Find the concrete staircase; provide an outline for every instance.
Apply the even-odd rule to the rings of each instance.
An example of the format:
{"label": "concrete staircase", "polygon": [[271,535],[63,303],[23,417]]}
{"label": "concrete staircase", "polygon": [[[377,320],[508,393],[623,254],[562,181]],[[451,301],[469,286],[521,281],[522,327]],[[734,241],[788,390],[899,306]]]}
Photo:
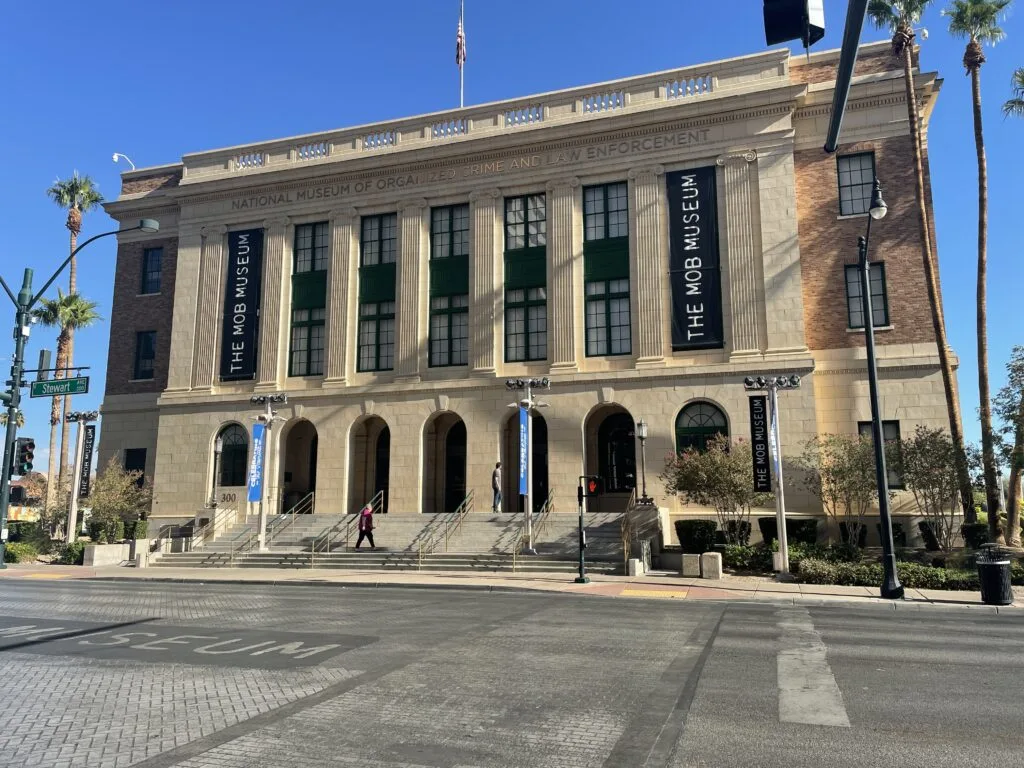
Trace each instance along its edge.
{"label": "concrete staircase", "polygon": [[[512,556],[519,546],[523,522],[522,514],[497,514],[469,513],[456,528],[456,515],[391,514],[374,516],[376,551],[354,549],[357,534],[354,515],[322,514],[274,517],[268,522],[268,552],[257,552],[252,544],[259,520],[252,516],[188,551],[163,554],[152,563],[153,567],[339,568],[393,570],[432,570],[570,572],[577,566],[578,516],[552,513],[535,520],[535,556]],[[613,573],[622,571],[622,548],[619,536],[619,515],[612,513],[586,514],[587,559],[595,572]]]}

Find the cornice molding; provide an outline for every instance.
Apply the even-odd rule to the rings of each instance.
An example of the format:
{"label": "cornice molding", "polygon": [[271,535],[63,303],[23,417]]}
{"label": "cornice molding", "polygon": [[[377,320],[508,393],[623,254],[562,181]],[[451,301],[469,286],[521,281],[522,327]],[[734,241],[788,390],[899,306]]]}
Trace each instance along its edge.
{"label": "cornice molding", "polygon": [[627,175],[629,179],[634,180],[644,176],[650,176],[655,177],[663,175],[666,172],[664,166],[660,164],[653,164],[630,169]]}
{"label": "cornice molding", "polygon": [[720,166],[724,166],[731,161],[743,161],[748,164],[757,160],[758,155],[756,150],[751,149],[744,152],[731,153],[722,155],[716,158],[716,165]]}

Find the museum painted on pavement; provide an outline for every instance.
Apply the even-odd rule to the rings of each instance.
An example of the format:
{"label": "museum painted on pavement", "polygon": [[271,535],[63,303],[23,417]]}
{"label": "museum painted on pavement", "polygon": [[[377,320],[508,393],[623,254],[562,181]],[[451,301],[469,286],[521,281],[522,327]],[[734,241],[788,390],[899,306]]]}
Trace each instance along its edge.
{"label": "museum painted on pavement", "polygon": [[[518,510],[519,423],[505,379],[548,378],[551,388],[537,394],[548,405],[534,416],[534,499],[553,499],[556,512],[574,513],[578,476],[600,474],[606,487],[591,509],[621,510],[642,481],[636,423],[644,420],[647,491],[674,516],[691,510],[665,494],[658,476],[668,455],[719,434],[750,439],[746,376],[799,375],[803,386],[779,394],[783,455],[794,458],[813,434],[863,431],[869,412],[857,251],[875,174],[883,184],[890,214],[871,231],[872,284],[885,437],[905,436],[918,424],[948,427],[924,273],[902,70],[886,42],[862,46],[837,154],[823,152],[838,52],[798,56],[779,50],[428,115],[185,155],[177,162],[123,173],[121,195],[105,209],[126,227],[145,217],[160,220],[159,233],[126,232],[119,238],[100,457],[143,472],[153,486],[153,518],[161,522],[190,520],[211,499],[243,509],[256,394],[288,393],[269,441],[266,488],[273,513],[312,497],[316,512],[352,512],[381,491],[391,512],[450,512],[472,491],[478,511],[490,509],[491,470],[502,460],[505,508]],[[916,72],[924,135],[942,82],[935,73]],[[786,493],[790,513],[821,513],[815,502],[795,486]]]}

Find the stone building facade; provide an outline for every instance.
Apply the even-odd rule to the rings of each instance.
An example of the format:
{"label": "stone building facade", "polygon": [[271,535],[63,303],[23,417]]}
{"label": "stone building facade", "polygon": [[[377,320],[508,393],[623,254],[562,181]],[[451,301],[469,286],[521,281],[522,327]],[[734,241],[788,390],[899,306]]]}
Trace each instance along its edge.
{"label": "stone building facade", "polygon": [[[847,275],[866,221],[864,192],[877,170],[891,211],[872,231],[878,309],[881,396],[888,433],[909,433],[917,423],[948,427],[922,266],[902,72],[884,43],[861,50],[837,156],[824,153],[837,51],[797,58],[782,50],[519,99],[338,131],[186,155],[178,163],[124,173],[122,193],[106,210],[128,226],[142,216],[160,220],[159,234],[125,233],[119,244],[100,461],[119,456],[153,480],[155,518],[167,521],[192,517],[214,491],[226,503],[243,500],[255,394],[288,393],[269,445],[268,494],[282,510],[314,491],[317,512],[355,511],[379,490],[393,512],[442,512],[474,491],[477,510],[490,507],[491,471],[502,460],[506,509],[517,509],[518,419],[504,380],[547,376],[546,407],[535,421],[535,498],[553,497],[556,511],[572,512],[579,475],[602,474],[607,491],[591,508],[617,509],[642,482],[634,424],[647,422],[647,491],[677,515],[685,508],[665,495],[657,477],[667,454],[719,432],[750,438],[745,375],[798,374],[804,385],[780,397],[784,457],[793,457],[814,433],[855,432],[869,417],[863,340]],[[918,73],[917,89],[926,128],[941,82],[934,73]],[[819,512],[795,487],[786,496],[793,512]],[[214,442],[226,438],[220,471],[214,478]]]}

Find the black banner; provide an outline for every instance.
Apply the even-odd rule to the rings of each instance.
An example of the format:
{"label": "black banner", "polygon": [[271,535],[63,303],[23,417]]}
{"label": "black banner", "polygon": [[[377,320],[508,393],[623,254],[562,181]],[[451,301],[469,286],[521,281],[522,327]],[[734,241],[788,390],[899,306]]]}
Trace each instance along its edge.
{"label": "black banner", "polygon": [[263,229],[253,229],[228,233],[228,253],[221,355],[221,381],[253,379],[256,372],[263,238]]}
{"label": "black banner", "polygon": [[771,464],[769,451],[767,397],[763,395],[749,396],[749,404],[753,465],[754,487],[755,492],[772,492]]}
{"label": "black banner", "polygon": [[80,426],[85,430],[83,444],[83,455],[81,459],[82,464],[80,481],[79,486],[79,498],[85,498],[89,497],[91,484],[90,479],[92,468],[92,459],[94,450],[95,436],[95,425],[91,424]]}
{"label": "black banner", "polygon": [[671,172],[666,175],[669,208],[670,250],[670,280],[672,292],[672,349],[676,351],[720,348],[724,347],[719,253],[717,231],[716,167],[710,166],[690,170]]}

